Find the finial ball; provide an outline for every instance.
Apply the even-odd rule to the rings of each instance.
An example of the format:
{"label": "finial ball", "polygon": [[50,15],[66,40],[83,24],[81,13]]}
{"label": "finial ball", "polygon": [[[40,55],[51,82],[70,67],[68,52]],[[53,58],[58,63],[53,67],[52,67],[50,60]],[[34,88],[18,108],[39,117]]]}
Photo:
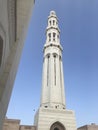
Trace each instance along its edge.
{"label": "finial ball", "polygon": [[56,15],[55,11],[50,11],[50,15]]}

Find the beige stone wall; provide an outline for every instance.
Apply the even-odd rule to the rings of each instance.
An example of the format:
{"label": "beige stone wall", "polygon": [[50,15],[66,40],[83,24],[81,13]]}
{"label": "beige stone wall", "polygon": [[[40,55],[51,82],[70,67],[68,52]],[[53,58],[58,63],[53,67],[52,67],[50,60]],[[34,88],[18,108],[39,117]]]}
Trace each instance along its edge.
{"label": "beige stone wall", "polygon": [[3,51],[2,60],[2,64],[0,68],[0,76],[4,68],[5,63],[9,53],[9,27],[8,16],[7,11],[8,13],[7,6],[7,0],[0,0],[0,36],[2,37],[3,41]]}
{"label": "beige stone wall", "polygon": [[17,0],[17,26],[18,24],[17,29],[17,39],[19,39],[19,38],[23,32],[23,31],[26,27],[28,23],[28,21],[30,18],[31,14],[29,12],[33,11],[32,10],[32,5],[33,7],[32,3],[34,3],[34,0]]}
{"label": "beige stone wall", "polygon": [[20,120],[9,119],[5,119],[3,127],[3,130],[19,130],[20,124]]}
{"label": "beige stone wall", "polygon": [[75,130],[77,129],[76,126],[75,114],[74,113],[72,110],[61,109],[45,108],[40,108],[36,114],[35,119],[34,125],[38,127],[35,128],[38,130],[50,130],[51,126],[56,122],[59,122],[64,126],[65,130]]}
{"label": "beige stone wall", "polygon": [[87,130],[87,125],[82,127],[81,127],[76,130]]}
{"label": "beige stone wall", "polygon": [[[24,43],[25,38],[27,31],[28,24],[30,19],[31,13],[32,8],[34,4],[34,0],[0,0],[0,36],[2,37],[3,41],[3,45],[2,62],[0,68],[0,130],[2,130],[2,126],[3,120],[5,117],[5,116],[12,91],[15,78],[18,66],[20,59],[21,54]],[[20,32],[19,30],[18,28],[20,28]],[[21,18],[22,17],[24,18]],[[20,34],[17,34],[18,33]]]}
{"label": "beige stone wall", "polygon": [[21,125],[20,128],[20,130],[35,130],[37,129],[33,126],[31,126]]}
{"label": "beige stone wall", "polygon": [[35,126],[25,125],[20,125],[20,120],[10,119],[5,119],[3,127],[3,130],[36,130],[36,127]]}
{"label": "beige stone wall", "polygon": [[86,125],[78,128],[77,130],[98,130],[98,125],[94,124],[90,124],[92,125]]}

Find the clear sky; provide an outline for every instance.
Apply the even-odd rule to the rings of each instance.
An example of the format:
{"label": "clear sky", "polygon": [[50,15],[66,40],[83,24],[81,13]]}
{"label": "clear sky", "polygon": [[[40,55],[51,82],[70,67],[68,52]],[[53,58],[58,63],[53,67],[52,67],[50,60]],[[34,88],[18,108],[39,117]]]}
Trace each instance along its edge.
{"label": "clear sky", "polygon": [[9,118],[20,119],[22,124],[33,125],[34,116],[40,104],[41,87],[42,77],[43,51],[42,52],[46,37],[45,36],[45,31],[47,24],[47,18],[51,10],[55,11],[59,20],[59,27],[61,31],[61,43],[63,47],[63,57],[64,75],[65,83],[66,103],[67,109],[71,109],[75,111],[76,117],[77,127],[87,124],[94,123],[98,124],[98,0],[36,0],[35,5],[30,23],[21,59],[16,78],[12,95],[9,105],[7,116]]}

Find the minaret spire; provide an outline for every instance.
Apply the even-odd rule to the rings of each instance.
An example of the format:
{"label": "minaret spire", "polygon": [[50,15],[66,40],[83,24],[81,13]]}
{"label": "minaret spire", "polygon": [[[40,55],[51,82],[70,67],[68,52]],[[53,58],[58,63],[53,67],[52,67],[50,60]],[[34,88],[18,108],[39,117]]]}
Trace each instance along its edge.
{"label": "minaret spire", "polygon": [[64,85],[63,69],[62,60],[62,48],[60,42],[60,31],[58,25],[58,19],[56,15],[55,11],[51,11],[49,16],[48,19],[48,25],[46,29],[46,42],[44,46],[44,55],[43,72],[42,89],[41,106],[43,107],[47,107],[59,109],[65,109],[65,102]]}
{"label": "minaret spire", "polygon": [[58,19],[56,15],[55,11],[51,11],[49,16],[48,19],[48,25],[46,30],[46,34],[47,38],[46,39],[46,43],[50,43],[53,42],[53,44],[59,44],[60,42],[60,31],[58,25]]}
{"label": "minaret spire", "polygon": [[48,24],[46,30],[46,41],[44,47],[43,66],[42,91],[41,99],[41,103],[39,108],[35,116],[34,125],[36,126],[36,130],[76,130],[76,124],[74,112],[71,110],[67,110],[66,107],[65,103],[64,78],[63,74],[62,55],[62,47],[60,43],[60,31],[58,25],[58,19],[56,15],[55,11],[51,11],[49,16],[48,19]]}

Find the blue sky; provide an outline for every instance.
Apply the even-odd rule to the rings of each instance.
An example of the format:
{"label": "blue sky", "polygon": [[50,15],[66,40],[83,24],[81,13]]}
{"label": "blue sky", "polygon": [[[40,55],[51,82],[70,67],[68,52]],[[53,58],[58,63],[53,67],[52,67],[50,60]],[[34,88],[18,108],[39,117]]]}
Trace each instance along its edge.
{"label": "blue sky", "polygon": [[41,87],[42,77],[43,51],[42,52],[46,37],[45,36],[45,31],[47,24],[47,18],[51,10],[55,11],[59,20],[59,27],[61,31],[61,43],[63,47],[63,61],[64,71],[65,87],[66,103],[67,109],[71,109],[75,111],[76,117],[77,127],[87,124],[94,123],[98,124],[98,0],[36,0],[35,5],[29,27],[21,59],[16,78],[12,95],[7,113],[8,118],[20,119],[22,124],[28,124],[32,125],[33,123],[35,113],[38,108],[40,104]]}

